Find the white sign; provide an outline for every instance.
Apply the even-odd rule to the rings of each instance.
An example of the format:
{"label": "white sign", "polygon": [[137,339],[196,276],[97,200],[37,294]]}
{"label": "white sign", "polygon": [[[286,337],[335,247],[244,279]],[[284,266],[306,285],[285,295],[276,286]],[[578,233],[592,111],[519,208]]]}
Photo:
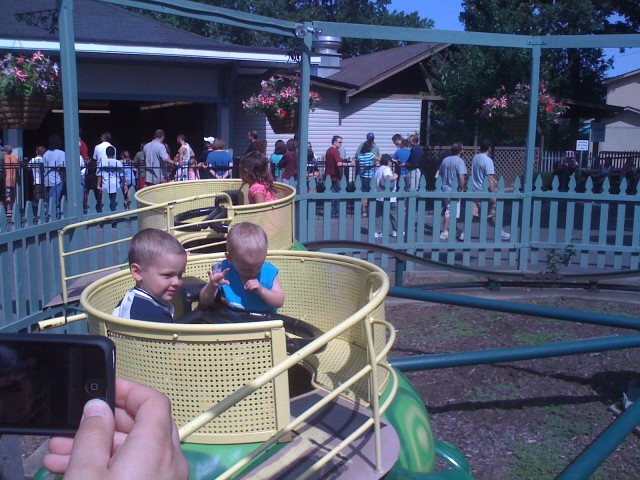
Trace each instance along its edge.
{"label": "white sign", "polygon": [[590,142],[604,142],[605,140],[606,125],[601,123],[591,122],[590,137]]}
{"label": "white sign", "polygon": [[577,140],[576,143],[576,151],[588,151],[589,149],[589,140]]}

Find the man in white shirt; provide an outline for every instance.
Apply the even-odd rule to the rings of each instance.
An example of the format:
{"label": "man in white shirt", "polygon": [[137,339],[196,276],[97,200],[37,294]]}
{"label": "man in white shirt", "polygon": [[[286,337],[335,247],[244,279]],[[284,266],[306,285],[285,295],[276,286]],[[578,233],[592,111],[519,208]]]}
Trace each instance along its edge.
{"label": "man in white shirt", "polygon": [[93,157],[98,165],[102,161],[107,159],[106,149],[110,146],[113,147],[111,143],[111,135],[109,132],[105,132],[100,136],[101,143],[95,146],[93,154]]}
{"label": "man in white shirt", "polygon": [[56,219],[61,219],[61,201],[64,184],[65,169],[66,159],[65,152],[61,150],[62,144],[62,139],[57,135],[51,135],[48,140],[48,150],[44,153],[42,161],[44,168],[44,176],[43,181],[46,192],[46,197],[48,201],[46,211],[47,219],[49,214],[49,203],[55,202],[56,208]]}

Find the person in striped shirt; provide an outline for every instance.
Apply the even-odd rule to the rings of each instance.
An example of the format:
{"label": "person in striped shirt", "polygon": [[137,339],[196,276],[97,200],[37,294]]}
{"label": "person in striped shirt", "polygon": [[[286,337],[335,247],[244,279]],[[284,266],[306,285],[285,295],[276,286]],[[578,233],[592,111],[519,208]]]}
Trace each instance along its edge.
{"label": "person in striped shirt", "polygon": [[[374,155],[371,145],[365,142],[362,146],[356,160],[360,178],[361,180],[361,192],[369,192],[371,189],[371,179],[373,178],[375,166],[379,164],[380,158]],[[362,204],[362,217],[364,218],[368,217],[368,199],[363,199]]]}

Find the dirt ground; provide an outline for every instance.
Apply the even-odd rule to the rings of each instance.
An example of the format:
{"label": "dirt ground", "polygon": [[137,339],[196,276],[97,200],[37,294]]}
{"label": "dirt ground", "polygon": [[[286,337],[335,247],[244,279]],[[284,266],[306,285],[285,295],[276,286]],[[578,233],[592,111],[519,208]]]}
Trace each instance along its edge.
{"label": "dirt ground", "polygon": [[[578,355],[503,364],[441,369],[407,374],[410,380],[421,395],[430,414],[436,438],[454,444],[467,458],[476,479],[554,479],[616,417],[609,407],[621,407],[622,396],[631,380],[638,379],[639,348],[619,351]],[[387,318],[397,329],[397,339],[391,357],[499,348],[634,333],[634,331],[442,305],[395,300],[387,305]],[[575,297],[564,295],[551,296],[549,291],[520,291],[514,293],[523,297],[520,301],[553,307],[639,317],[638,304],[602,300],[601,295]],[[640,478],[640,438],[632,434],[591,478],[600,480]],[[620,296],[635,300],[635,293]]]}

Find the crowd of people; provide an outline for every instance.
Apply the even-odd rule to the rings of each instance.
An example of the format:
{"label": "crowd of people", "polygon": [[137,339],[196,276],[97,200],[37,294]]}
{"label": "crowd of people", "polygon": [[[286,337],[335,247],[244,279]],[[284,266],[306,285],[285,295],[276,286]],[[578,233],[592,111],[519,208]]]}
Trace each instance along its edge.
{"label": "crowd of people", "polygon": [[[165,132],[159,129],[155,131],[151,141],[141,143],[137,152],[132,156],[128,150],[123,150],[119,155],[110,133],[106,132],[100,136],[100,140],[91,153],[83,138],[79,139],[79,166],[84,208],[88,209],[89,195],[94,194],[98,212],[102,211],[103,203],[107,203],[111,212],[117,209],[117,193],[121,190],[124,197],[124,207],[129,208],[131,201],[129,193],[132,187],[138,190],[147,186],[174,181],[184,181],[205,178],[226,178],[231,176],[233,165],[231,156],[225,149],[225,141],[220,138],[206,137],[204,151],[200,157],[196,156],[185,135],[181,134],[176,137],[177,149],[173,155],[171,147],[165,140]],[[36,205],[40,199],[44,200],[47,213],[49,204],[55,204],[56,218],[61,217],[61,199],[66,189],[66,168],[70,160],[65,153],[60,135],[50,135],[46,146],[37,146],[33,157],[20,164],[10,145],[4,145],[4,159],[1,170],[2,195],[0,200],[9,216],[16,199],[18,171],[24,172],[24,198]]]}
{"label": "crowd of people", "polygon": [[[297,181],[299,146],[297,135],[287,140],[277,140],[271,149],[254,129],[247,132],[247,149],[234,161],[223,138],[203,137],[203,150],[198,156],[184,134],[176,135],[174,154],[163,130],[157,129],[150,141],[140,143],[138,151],[133,155],[125,149],[119,155],[110,133],[104,132],[91,154],[84,140],[79,139],[79,162],[84,208],[88,207],[91,194],[95,197],[98,212],[107,205],[112,212],[117,209],[118,192],[122,191],[125,209],[131,204],[130,191],[164,183],[206,179],[241,178],[249,187],[249,203],[259,203],[276,199],[275,181],[293,185]],[[338,194],[346,183],[347,191],[354,191],[357,177],[362,192],[391,190],[417,191],[424,175],[429,190],[435,188],[435,179],[439,174],[443,178],[442,191],[450,191],[453,179],[457,178],[458,188],[465,188],[467,173],[460,155],[462,145],[455,144],[451,155],[442,162],[444,167],[434,159],[429,162],[416,134],[404,137],[397,133],[391,138],[396,150],[382,154],[371,131],[352,156],[347,153],[341,136],[335,135],[325,153],[318,157],[311,144],[307,143],[307,188],[322,192],[327,188]],[[57,135],[50,135],[47,147],[38,146],[32,159],[28,161],[25,198],[36,202],[42,197],[46,204],[54,203],[57,219],[61,215],[60,204],[65,188],[67,159],[62,148],[62,139]],[[4,194],[1,200],[8,214],[16,198],[16,173],[20,166],[10,146],[6,145],[4,156]],[[493,163],[488,150],[483,150],[474,160],[474,165],[482,163],[485,173],[481,174],[479,168],[472,167],[473,190],[482,189],[482,177],[488,176],[490,192],[495,190]],[[384,195],[376,198],[375,209],[370,209],[366,198],[362,200],[361,217],[367,218],[370,211],[376,214],[376,237],[382,237],[382,216]],[[391,235],[396,236],[396,201],[392,196],[390,212]],[[441,239],[448,239],[449,211],[445,207]],[[339,200],[331,200],[331,218],[339,217]],[[496,202],[491,202],[489,212],[489,221],[493,218]],[[503,232],[502,237],[507,240],[510,234]]]}
{"label": "crowd of people", "polygon": [[623,178],[627,181],[625,193],[629,195],[635,195],[640,178],[640,171],[636,165],[637,157],[628,155],[620,168],[615,168],[611,157],[605,158],[598,167],[591,169],[581,169],[576,158],[572,155],[564,159],[555,161],[553,165],[553,176],[547,185],[543,185],[543,189],[551,189],[553,179],[558,178],[558,191],[566,192],[570,191],[570,183],[573,178],[575,182],[575,191],[579,193],[585,193],[587,180],[590,176],[592,180],[594,193],[602,193],[604,181],[608,178],[610,182],[609,193],[616,194],[620,193],[620,185]]}

